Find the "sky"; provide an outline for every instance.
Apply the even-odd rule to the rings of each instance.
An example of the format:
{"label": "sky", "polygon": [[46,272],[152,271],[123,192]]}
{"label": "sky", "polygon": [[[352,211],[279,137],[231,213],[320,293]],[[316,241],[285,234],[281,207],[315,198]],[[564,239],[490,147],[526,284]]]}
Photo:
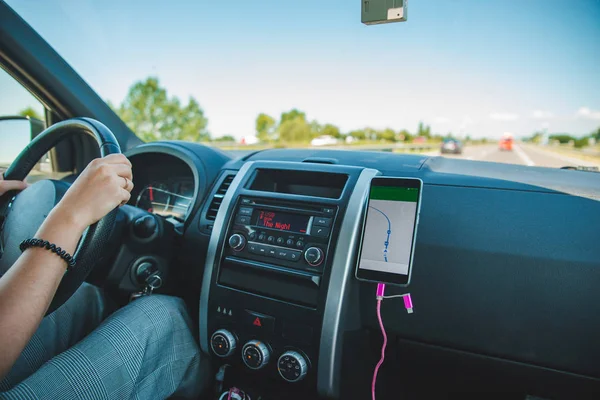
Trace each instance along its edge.
{"label": "sky", "polygon": [[[10,0],[6,1],[48,41],[103,98],[119,105],[132,83],[155,75],[172,96],[196,98],[204,109],[212,136],[233,135],[239,137],[253,134],[256,116],[262,112],[276,117],[294,107],[306,112],[307,118],[337,125],[345,132],[366,127],[416,130],[420,120],[431,126],[433,132],[444,134],[449,132],[476,137],[500,137],[505,131],[521,137],[542,129],[584,135],[600,126],[600,0],[525,0],[514,2],[483,0],[412,0],[408,5],[408,22],[369,26],[361,24],[359,0],[231,0],[227,1],[85,0]],[[9,102],[0,98],[0,114],[26,106],[16,93]],[[0,88],[7,88],[6,77],[0,73]]]}

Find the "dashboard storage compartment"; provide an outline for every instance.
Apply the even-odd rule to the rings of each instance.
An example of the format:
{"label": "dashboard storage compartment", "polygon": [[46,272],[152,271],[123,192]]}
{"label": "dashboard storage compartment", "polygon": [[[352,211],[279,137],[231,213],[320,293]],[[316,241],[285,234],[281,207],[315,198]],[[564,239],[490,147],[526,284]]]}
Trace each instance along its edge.
{"label": "dashboard storage compartment", "polygon": [[218,283],[221,285],[279,300],[287,301],[296,304],[316,308],[317,304],[321,277],[310,273],[282,270],[278,268],[264,264],[236,259],[228,256],[221,265]]}

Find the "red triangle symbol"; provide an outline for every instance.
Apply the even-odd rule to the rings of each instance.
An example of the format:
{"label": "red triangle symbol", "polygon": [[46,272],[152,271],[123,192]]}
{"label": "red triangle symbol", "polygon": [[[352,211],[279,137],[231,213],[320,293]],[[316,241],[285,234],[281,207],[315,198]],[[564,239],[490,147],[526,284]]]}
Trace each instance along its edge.
{"label": "red triangle symbol", "polygon": [[261,321],[260,321],[259,317],[256,317],[253,323],[254,326],[262,327]]}

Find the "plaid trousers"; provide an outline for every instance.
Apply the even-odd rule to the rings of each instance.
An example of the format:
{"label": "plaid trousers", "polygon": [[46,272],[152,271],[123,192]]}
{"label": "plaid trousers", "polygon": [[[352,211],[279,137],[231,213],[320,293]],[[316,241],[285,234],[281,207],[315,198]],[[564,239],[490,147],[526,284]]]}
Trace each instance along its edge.
{"label": "plaid trousers", "polygon": [[191,322],[184,303],[180,298],[158,295],[144,296],[118,310],[101,323],[104,314],[102,293],[90,285],[84,285],[62,306],[43,320],[38,329],[7,376],[0,383],[0,399],[162,399],[172,396],[189,398],[196,397],[209,383],[209,368],[207,358],[202,356],[191,330]]}

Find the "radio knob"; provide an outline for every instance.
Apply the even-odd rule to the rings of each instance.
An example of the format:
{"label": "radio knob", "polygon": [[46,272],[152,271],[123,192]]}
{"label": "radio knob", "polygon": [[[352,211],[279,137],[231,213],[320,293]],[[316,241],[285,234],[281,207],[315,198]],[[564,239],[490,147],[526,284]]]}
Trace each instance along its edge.
{"label": "radio knob", "polygon": [[246,241],[245,237],[239,234],[235,234],[231,235],[228,242],[230,247],[234,250],[236,251],[240,251],[241,250],[245,247]]}
{"label": "radio knob", "polygon": [[234,335],[229,331],[225,329],[220,329],[215,331],[211,337],[210,345],[214,353],[219,357],[227,357],[233,354],[236,348],[236,340]]}
{"label": "radio knob", "polygon": [[247,367],[251,369],[256,370],[260,369],[267,365],[270,358],[270,352],[266,344],[258,340],[251,340],[245,344],[242,349],[242,358],[244,363]]}
{"label": "radio knob", "polygon": [[279,357],[277,368],[280,375],[283,379],[291,383],[298,382],[304,378],[308,371],[308,365],[306,359],[299,352],[293,351],[287,351]]}
{"label": "radio knob", "polygon": [[321,264],[323,260],[324,256],[323,252],[320,248],[316,247],[310,247],[304,252],[304,257],[307,263],[312,266],[317,266]]}

